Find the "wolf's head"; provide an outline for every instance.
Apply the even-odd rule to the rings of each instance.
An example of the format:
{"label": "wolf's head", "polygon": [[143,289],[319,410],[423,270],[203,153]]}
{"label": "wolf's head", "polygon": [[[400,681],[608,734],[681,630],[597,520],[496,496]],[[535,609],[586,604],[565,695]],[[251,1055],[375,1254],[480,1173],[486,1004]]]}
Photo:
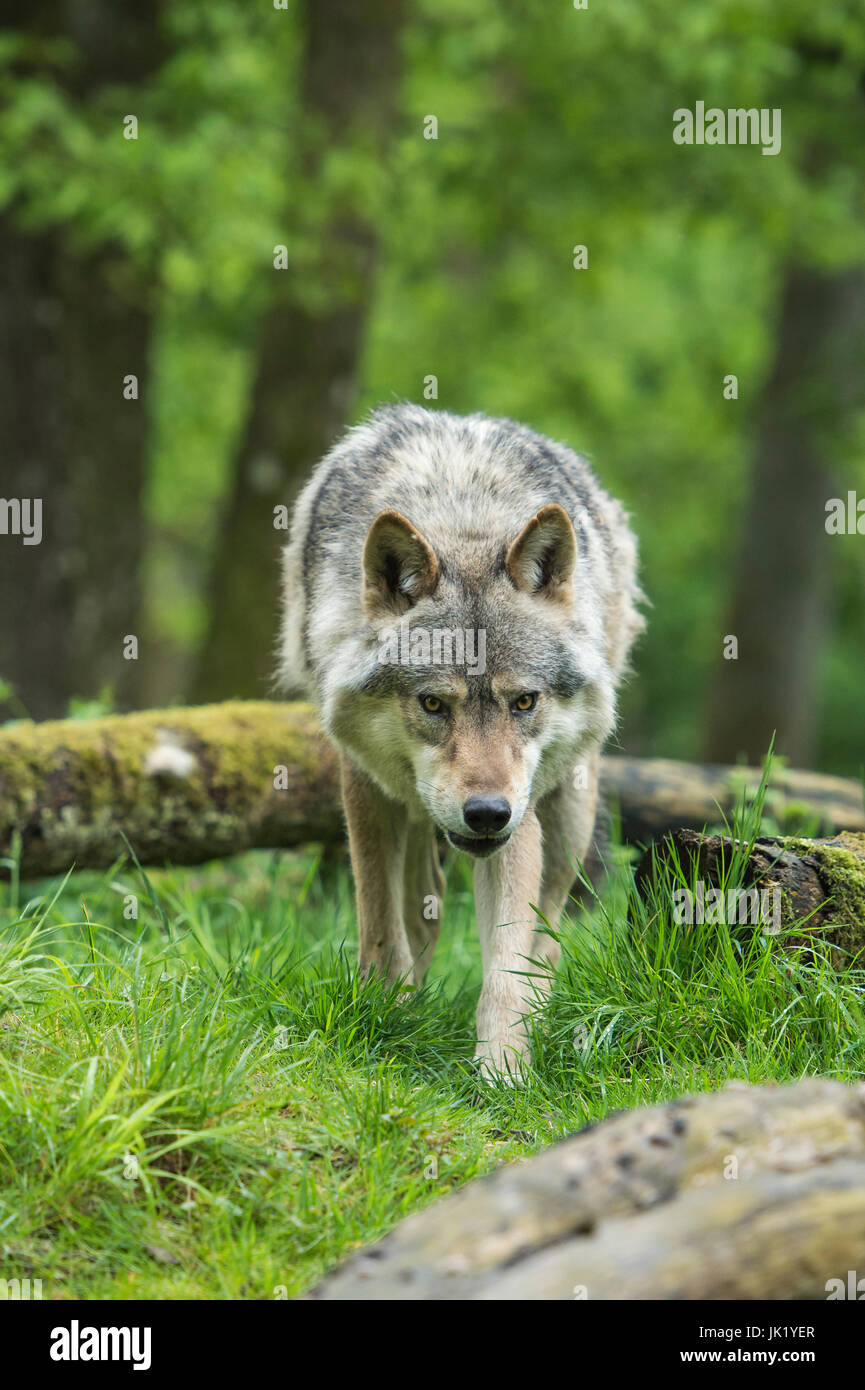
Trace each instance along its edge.
{"label": "wolf's head", "polygon": [[608,736],[613,724],[613,680],[603,652],[601,612],[591,595],[574,596],[578,573],[577,539],[567,512],[556,503],[544,506],[506,545],[478,538],[463,554],[439,554],[421,532],[395,510],[381,512],[369,529],[363,555],[363,601],[369,657],[352,688],[340,697],[334,730],[390,794],[422,806],[455,847],[484,858],[504,846],[530,805],[570,774],[581,753]]}

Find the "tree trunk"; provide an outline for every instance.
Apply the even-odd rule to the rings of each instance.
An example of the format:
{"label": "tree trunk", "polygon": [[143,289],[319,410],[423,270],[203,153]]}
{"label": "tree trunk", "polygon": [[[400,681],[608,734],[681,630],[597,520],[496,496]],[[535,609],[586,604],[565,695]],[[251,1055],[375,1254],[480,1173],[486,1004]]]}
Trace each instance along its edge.
{"label": "tree trunk", "polygon": [[[320,232],[314,278],[326,302],[313,309],[292,270],[276,271],[273,303],[264,319],[248,418],[215,559],[209,593],[209,624],[190,698],[205,700],[264,694],[274,669],[273,649],[279,610],[279,552],[286,539],[284,530],[274,529],[274,508],[291,506],[316,460],[326,451],[343,428],[355,386],[356,367],[370,302],[376,255],[376,232],[364,208],[355,207],[334,213]],[[399,66],[399,40],[404,0],[308,0],[302,5],[306,34],[302,89],[306,136],[301,160],[306,178],[314,179],[326,149],[348,143],[360,131],[382,152],[392,121]]]}
{"label": "tree trunk", "polygon": [[[310,705],[261,702],[235,702],[211,707],[154,711],[87,721],[60,721],[34,725],[23,723],[0,729],[0,857],[9,857],[20,839],[22,876],[30,877],[80,868],[106,868],[124,853],[123,831],[142,864],[197,863],[256,847],[288,847],[313,840],[334,845],[344,837],[335,753],[320,734]],[[681,820],[692,815],[698,828],[718,814],[709,792],[729,808],[737,798],[742,769],[707,769],[660,761],[607,757],[602,760],[602,793],[620,804],[624,835],[636,829],[642,839],[652,828],[654,794],[657,834],[666,829],[678,803]],[[857,783],[788,770],[783,774],[788,792],[800,803],[811,796],[825,815],[831,810],[837,828],[865,830],[861,796]]]}
{"label": "tree trunk", "polygon": [[865,1094],[862,1087],[811,1078],[786,1087],[753,1087],[733,1081],[722,1090],[616,1115],[523,1162],[509,1165],[404,1220],[375,1245],[348,1258],[310,1296],[328,1300],[575,1300],[824,1299],[861,1264],[865,1241]]}
{"label": "tree trunk", "polygon": [[814,761],[821,658],[826,620],[826,567],[830,540],[825,531],[826,503],[835,493],[826,456],[842,457],[839,421],[844,429],[864,396],[861,363],[865,317],[865,278],[861,271],[829,274],[812,269],[790,268],[782,292],[774,362],[764,390],[759,416],[757,447],[724,634],[738,638],[738,660],[718,660],[708,703],[705,757],[711,761],[759,760],[777,731],[775,751],[804,766]]}
{"label": "tree trunk", "polygon": [[[146,461],[146,374],[151,326],[143,292],[117,246],[75,253],[64,230],[35,230],[22,227],[19,208],[0,213],[0,430],[4,460],[0,490],[5,498],[41,500],[42,543],[30,545],[11,535],[0,537],[0,677],[12,683],[23,705],[34,718],[63,714],[72,695],[93,696],[106,684],[114,686],[121,702],[129,692],[135,664],[123,660],[123,638],[138,631],[142,537],[141,495]],[[70,96],[91,101],[103,83],[134,82],[155,69],[163,57],[155,0],[120,9],[105,0],[50,5],[15,3],[10,25],[46,36],[71,36],[77,56],[62,75]],[[138,376],[142,399],[123,399],[123,376]],[[117,139],[123,138],[118,111]]]}

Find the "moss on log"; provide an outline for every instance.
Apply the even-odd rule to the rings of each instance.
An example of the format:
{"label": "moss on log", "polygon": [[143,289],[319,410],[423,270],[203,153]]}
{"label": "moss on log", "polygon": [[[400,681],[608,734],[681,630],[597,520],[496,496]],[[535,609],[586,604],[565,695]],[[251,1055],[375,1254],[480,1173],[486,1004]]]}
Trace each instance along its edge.
{"label": "moss on log", "polygon": [[[833,963],[839,967],[859,957],[865,948],[865,833],[848,831],[832,838],[760,837],[755,840],[745,868],[744,887],[773,895],[767,902],[777,902],[779,911],[771,929],[784,932],[784,948],[807,947],[811,936],[817,934],[832,947]],[[688,884],[695,875],[708,889],[722,887],[737,843],[727,837],[701,834],[686,828],[674,831],[646,852],[636,870],[636,884],[644,895],[668,865],[679,865]],[[802,930],[789,930],[801,922]],[[728,914],[723,920],[736,921]]]}
{"label": "moss on log", "polygon": [[753,1087],[734,1081],[720,1091],[619,1114],[523,1162],[510,1165],[403,1221],[377,1244],[348,1258],[310,1296],[326,1300],[654,1299],[825,1299],[851,1271],[865,1267],[865,1087],[809,1078],[786,1087]]}
{"label": "moss on log", "polygon": [[22,876],[49,874],[76,867],[106,868],[124,853],[123,831],[142,863],[198,863],[253,847],[286,846],[309,840],[331,840],[342,833],[336,761],[308,706],[255,702],[233,702],[205,707],[147,712],[92,720],[18,724],[0,731],[0,854],[8,855],[20,836]]}
{"label": "moss on log", "polygon": [[[312,708],[306,704],[245,701],[195,708],[145,712],[81,722],[18,723],[0,729],[0,857],[10,857],[20,842],[20,872],[26,877],[66,871],[73,863],[80,868],[106,868],[123,853],[122,830],[143,864],[194,863],[256,847],[287,847],[308,841],[335,842],[343,837],[336,756],[319,732]],[[624,837],[647,840],[675,825],[702,826],[717,819],[717,802],[728,810],[740,794],[743,778],[755,787],[761,778],[758,770],[705,767],[659,760],[639,760],[613,756],[602,759],[602,790],[620,809]],[[859,784],[832,777],[779,770],[776,813],[786,804],[809,805],[837,830],[865,829]],[[281,782],[274,777],[277,766],[285,770]]]}

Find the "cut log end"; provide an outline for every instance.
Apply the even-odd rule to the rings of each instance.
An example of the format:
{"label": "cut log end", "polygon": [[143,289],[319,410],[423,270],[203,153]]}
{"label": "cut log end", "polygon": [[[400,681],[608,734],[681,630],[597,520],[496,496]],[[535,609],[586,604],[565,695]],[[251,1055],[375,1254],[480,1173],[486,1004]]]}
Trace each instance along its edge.
{"label": "cut log end", "polygon": [[[754,840],[745,869],[743,886],[751,900],[725,888],[734,853],[744,847],[730,838],[680,828],[649,848],[638,864],[635,877],[638,889],[645,898],[675,865],[682,871],[675,881],[701,888],[699,921],[758,925],[769,935],[783,934],[785,948],[806,948],[816,933],[833,948],[833,964],[848,964],[865,950],[865,833],[848,831],[829,838],[761,837]],[[747,911],[758,896],[758,917]]]}

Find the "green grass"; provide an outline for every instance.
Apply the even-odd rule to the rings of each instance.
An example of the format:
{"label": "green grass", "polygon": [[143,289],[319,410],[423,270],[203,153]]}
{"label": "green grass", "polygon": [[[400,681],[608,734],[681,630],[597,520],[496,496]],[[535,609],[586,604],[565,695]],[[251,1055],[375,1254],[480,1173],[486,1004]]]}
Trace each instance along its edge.
{"label": "green grass", "polygon": [[[664,885],[628,926],[630,874],[626,864],[591,913],[577,911],[562,932],[564,957],[551,998],[534,1018],[534,1067],[520,1087],[480,1085],[472,1067],[473,1017],[480,977],[467,865],[451,861],[442,940],[426,987],[404,1000],[374,981],[361,988],[354,972],[355,930],[349,873],[305,855],[253,854],[202,869],[143,875],[133,866],[41,884],[6,883],[0,903],[0,1278],[42,1278],[45,1298],[272,1298],[297,1296],[343,1255],[458,1185],[618,1109],[716,1087],[729,1078],[784,1081],[815,1073],[856,1081],[865,1075],[865,1030],[859,962],[838,973],[819,947],[809,956],[782,956],[783,941],[743,928],[673,926]],[[755,832],[760,805],[750,810],[742,833]]]}

